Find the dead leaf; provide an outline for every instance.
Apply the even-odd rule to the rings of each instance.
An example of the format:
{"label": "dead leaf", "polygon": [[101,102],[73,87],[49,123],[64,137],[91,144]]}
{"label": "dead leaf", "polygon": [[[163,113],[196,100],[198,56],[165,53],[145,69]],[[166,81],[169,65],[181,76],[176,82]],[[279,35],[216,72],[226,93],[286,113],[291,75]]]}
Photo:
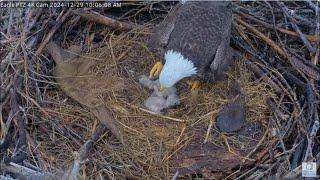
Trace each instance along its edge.
{"label": "dead leaf", "polygon": [[123,88],[124,85],[120,78],[115,75],[117,74],[111,74],[106,77],[97,77],[91,70],[96,64],[96,60],[88,58],[79,56],[80,48],[74,46],[69,50],[64,50],[60,48],[56,43],[50,42],[47,46],[48,51],[53,58],[56,63],[56,66],[53,73],[56,78],[57,83],[58,83],[63,91],[70,97],[82,105],[88,108],[96,117],[102,123],[106,125],[111,132],[115,135],[117,139],[123,143],[123,136],[122,132],[118,126],[117,122],[110,111],[105,105],[105,104],[101,98],[103,94],[114,90]]}

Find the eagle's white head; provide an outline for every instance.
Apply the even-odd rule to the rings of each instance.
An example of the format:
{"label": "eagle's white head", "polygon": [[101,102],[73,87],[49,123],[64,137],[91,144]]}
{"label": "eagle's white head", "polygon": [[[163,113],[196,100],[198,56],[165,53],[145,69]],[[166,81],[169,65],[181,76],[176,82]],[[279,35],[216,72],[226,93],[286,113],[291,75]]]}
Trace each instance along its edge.
{"label": "eagle's white head", "polygon": [[174,51],[172,50],[168,50],[165,54],[165,63],[161,72],[159,76],[159,80],[161,87],[160,89],[171,87],[180,80],[186,77],[189,77],[196,74],[197,70],[192,61],[186,58],[179,52]]}

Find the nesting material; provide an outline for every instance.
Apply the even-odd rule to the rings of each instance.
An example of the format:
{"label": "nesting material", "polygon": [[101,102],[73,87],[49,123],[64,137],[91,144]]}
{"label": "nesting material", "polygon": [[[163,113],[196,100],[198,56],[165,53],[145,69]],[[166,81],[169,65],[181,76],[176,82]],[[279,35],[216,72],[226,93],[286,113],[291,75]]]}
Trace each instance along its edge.
{"label": "nesting material", "polygon": [[[89,89],[91,93],[87,93],[90,97],[81,95],[82,99],[87,98],[86,102],[94,97],[93,105],[105,105],[107,110],[112,112],[123,133],[123,138],[127,141],[125,146],[119,145],[119,141],[112,135],[105,133],[96,144],[90,156],[93,160],[93,165],[84,166],[88,175],[83,179],[94,178],[101,172],[101,167],[111,167],[110,171],[102,171],[108,176],[118,179],[130,178],[135,179],[171,179],[178,170],[181,178],[183,173],[191,173],[210,170],[215,172],[222,171],[229,172],[229,168],[236,168],[242,161],[240,157],[247,155],[241,151],[249,152],[257,146],[250,141],[258,143],[261,137],[258,132],[265,133],[264,129],[244,127],[240,131],[248,132],[247,134],[227,133],[227,137],[229,148],[217,129],[215,121],[217,110],[229,103],[227,91],[228,82],[234,79],[238,79],[242,89],[246,96],[246,116],[247,122],[263,122],[263,127],[267,127],[269,119],[270,112],[266,103],[267,98],[275,96],[274,91],[265,83],[256,81],[253,75],[242,61],[236,64],[235,68],[228,73],[228,80],[211,84],[203,84],[194,104],[190,92],[186,90],[188,86],[182,82],[177,84],[178,98],[171,98],[174,100],[179,99],[182,105],[166,111],[166,116],[155,116],[140,110],[137,105],[146,103],[147,98],[157,94],[159,87],[159,81],[152,81],[146,76],[139,80],[148,84],[148,92],[137,91],[142,85],[133,80],[139,78],[140,72],[147,72],[152,65],[151,56],[140,44],[144,42],[140,34],[149,34],[140,30],[135,37],[130,34],[123,34],[111,36],[113,47],[105,46],[95,49],[83,55],[84,60],[92,59],[94,64],[88,71],[84,71],[89,66],[80,66],[84,68],[77,76],[83,80],[78,86],[82,91]],[[81,106],[70,98],[66,101],[66,93],[59,88],[49,89],[45,96],[50,103],[45,109],[52,117],[56,117],[62,124],[76,133],[84,139],[90,139],[97,122],[97,116],[93,113],[88,111],[88,107]],[[35,135],[39,143],[39,151],[44,154],[50,168],[65,170],[74,160],[72,155],[76,148],[80,148],[77,136],[68,136],[51,123],[45,123],[45,131],[34,131]],[[32,113],[41,115],[43,111],[36,107],[32,109]],[[269,144],[267,140],[260,145],[265,147]],[[164,98],[166,104],[172,96]],[[138,47],[131,42],[139,42]],[[70,83],[64,86],[72,88]],[[182,120],[182,123],[172,119]],[[72,63],[70,67],[77,67]],[[158,86],[155,91],[153,85]],[[169,92],[173,89],[168,89],[165,93]],[[83,71],[89,74],[84,76]],[[222,147],[220,151],[216,146]],[[105,117],[102,113],[98,116]],[[232,155],[228,150],[237,155]],[[118,86],[118,82],[124,82]],[[36,95],[32,98],[37,99]]]}
{"label": "nesting material", "polygon": [[156,113],[162,113],[162,110],[175,106],[180,104],[179,95],[178,97],[176,89],[177,88],[173,87],[168,88],[162,92],[160,92],[160,84],[158,80],[152,81],[154,80],[150,80],[147,76],[143,75],[139,78],[140,85],[141,84],[145,87],[151,90],[153,90],[153,92],[150,96],[150,97],[145,100],[144,105],[146,107],[150,110]]}

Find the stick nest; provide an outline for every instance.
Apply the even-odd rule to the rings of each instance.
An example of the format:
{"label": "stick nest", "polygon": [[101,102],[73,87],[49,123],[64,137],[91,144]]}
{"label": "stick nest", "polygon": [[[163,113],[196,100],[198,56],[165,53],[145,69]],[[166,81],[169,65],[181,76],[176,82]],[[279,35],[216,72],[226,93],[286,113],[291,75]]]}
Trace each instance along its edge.
{"label": "stick nest", "polygon": [[[303,157],[313,160],[320,157],[312,154],[319,154],[316,124],[319,120],[317,114],[319,70],[318,62],[319,54],[319,47],[312,50],[314,43],[319,41],[319,34],[302,36],[313,31],[307,31],[316,27],[310,20],[315,16],[303,16],[303,13],[311,12],[314,7],[292,2],[278,4],[269,2],[234,3],[235,17],[233,24],[232,45],[240,55],[234,59],[235,65],[230,69],[226,81],[210,84],[203,84],[197,93],[191,93],[186,81],[178,82],[177,88],[181,101],[181,105],[169,109],[162,115],[156,115],[144,108],[142,103],[152,93],[138,83],[139,75],[148,74],[157,57],[149,51],[146,43],[150,36],[151,28],[174,6],[173,2],[151,3],[123,3],[123,9],[110,8],[112,15],[120,21],[130,21],[121,32],[92,22],[96,19],[81,19],[78,12],[72,13],[71,9],[62,11],[53,9],[37,11],[32,9],[14,12],[10,11],[0,12],[0,21],[0,32],[8,36],[0,39],[1,79],[1,113],[0,122],[1,128],[0,139],[5,140],[12,135],[11,145],[7,147],[2,143],[0,147],[0,157],[16,156],[21,132],[26,132],[25,156],[23,166],[38,171],[42,171],[60,175],[73,163],[76,151],[94,134],[100,123],[89,110],[66,95],[52,75],[55,67],[51,57],[43,51],[48,38],[60,42],[63,48],[81,44],[82,50],[81,57],[95,63],[86,71],[98,80],[92,80],[98,87],[90,89],[99,97],[97,104],[102,105],[110,111],[123,130],[123,137],[126,141],[124,146],[108,130],[96,141],[94,148],[89,151],[88,160],[82,165],[79,176],[88,179],[103,177],[113,178],[158,179],[173,178],[178,170],[182,175],[185,170],[180,168],[192,164],[190,156],[197,155],[199,149],[214,145],[212,152],[224,154],[238,162],[238,166],[220,165],[232,168],[212,171],[208,167],[216,164],[201,167],[199,172],[192,174],[187,172],[185,177],[248,177],[255,178],[267,176],[271,172],[277,171],[282,175],[296,175],[289,172],[300,165]],[[239,81],[246,100],[247,126],[238,133],[222,134],[215,126],[215,119],[218,112],[228,101],[227,94],[228,85],[234,80]],[[274,27],[273,23],[289,22],[293,24],[290,31],[281,26]],[[300,14],[282,14],[289,8],[297,8]],[[109,16],[103,10],[93,9],[102,15]],[[122,26],[118,22],[113,22],[110,26]],[[25,19],[24,13],[30,13],[30,19]],[[303,17],[299,22],[289,19]],[[264,9],[273,8],[272,13]],[[34,33],[35,29],[40,29],[38,34]],[[306,149],[308,145],[306,152],[295,148]],[[133,22],[140,24],[137,28]],[[240,164],[246,168],[239,168]]]}

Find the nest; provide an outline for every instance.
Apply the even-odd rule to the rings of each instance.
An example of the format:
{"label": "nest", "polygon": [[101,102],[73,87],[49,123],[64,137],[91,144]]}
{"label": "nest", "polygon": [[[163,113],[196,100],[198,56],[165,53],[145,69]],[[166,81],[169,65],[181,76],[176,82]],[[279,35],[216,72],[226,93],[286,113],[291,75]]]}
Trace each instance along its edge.
{"label": "nest", "polygon": [[[234,59],[235,65],[228,71],[227,80],[211,84],[202,84],[201,88],[196,94],[191,92],[186,82],[182,81],[177,86],[182,105],[169,109],[162,115],[154,114],[143,107],[143,101],[152,93],[140,85],[138,79],[140,75],[147,74],[156,60],[145,43],[150,36],[150,30],[155,22],[154,17],[161,17],[174,5],[168,2],[150,3],[122,4],[127,13],[116,8],[110,8],[111,12],[120,20],[139,21],[139,28],[130,23],[123,25],[124,29],[115,31],[92,23],[97,21],[86,13],[88,21],[80,20],[78,10],[70,10],[62,11],[55,25],[54,39],[61,39],[64,50],[73,45],[83,44],[80,59],[92,62],[90,68],[83,70],[88,77],[92,77],[88,94],[95,94],[94,106],[102,106],[110,111],[122,132],[125,143],[121,144],[114,134],[102,126],[90,109],[69,96],[53,76],[56,66],[49,55],[44,52],[45,37],[51,39],[50,34],[39,34],[44,40],[40,42],[40,37],[32,36],[20,44],[12,41],[17,35],[7,39],[0,39],[4,43],[0,49],[1,65],[1,88],[6,96],[1,95],[1,137],[0,156],[2,160],[0,174],[4,176],[20,177],[19,171],[12,170],[8,167],[21,163],[20,170],[37,173],[54,178],[76,176],[86,179],[105,177],[109,178],[162,179],[175,177],[234,178],[238,177],[259,178],[268,176],[279,177],[296,177],[292,170],[300,166],[304,158],[309,161],[319,158],[317,132],[318,77],[319,69],[316,59],[320,53],[304,53],[304,56],[296,56],[301,47],[309,48],[302,43],[295,43],[301,34],[292,35],[296,29],[288,30],[276,27],[280,33],[280,37],[271,30],[272,22],[257,17],[268,17],[272,15],[260,8],[270,6],[277,16],[289,8],[300,7],[304,10],[311,10],[302,5],[293,3],[235,3],[235,16],[232,45],[240,54]],[[220,133],[215,126],[215,118],[220,109],[228,103],[227,90],[233,79],[238,81],[245,96],[247,124],[240,132],[228,134]],[[34,19],[39,17],[39,22],[24,27],[24,31],[32,32],[44,21],[44,17],[56,17],[59,10],[48,9],[44,15],[31,11],[23,12],[32,14]],[[306,41],[319,42],[319,35],[308,35]],[[298,24],[300,28],[312,29],[312,24],[306,25],[310,17],[306,16],[305,24]],[[15,20],[23,17],[19,11],[13,14]],[[278,38],[286,38],[287,42],[278,42]],[[314,65],[300,59],[311,59]],[[118,24],[107,24],[115,29]],[[281,22],[283,15],[274,20]],[[79,37],[77,32],[83,33],[85,37]],[[201,157],[203,152],[207,152],[208,156]],[[23,161],[19,160],[17,155],[22,155]],[[100,15],[109,15],[100,10]],[[13,28],[20,36],[19,29]],[[309,143],[308,150],[302,151]],[[254,27],[255,22],[262,27]],[[19,25],[18,20],[12,27]],[[0,30],[8,30],[9,26]],[[51,32],[48,27],[45,32]],[[91,96],[82,96],[87,99]]]}
{"label": "nest", "polygon": [[[99,149],[104,149],[103,157],[107,157],[116,162],[114,172],[124,177],[157,178],[172,177],[175,172],[169,169],[174,166],[174,159],[181,149],[197,141],[215,144],[227,151],[233,149],[228,149],[227,144],[232,144],[237,148],[242,147],[242,151],[248,148],[248,140],[241,140],[235,136],[230,136],[226,138],[214,127],[215,117],[220,108],[228,101],[226,91],[231,80],[237,79],[246,95],[248,112],[247,116],[249,122],[258,122],[262,124],[261,128],[254,130],[264,132],[267,128],[267,123],[269,116],[269,112],[266,102],[267,98],[276,98],[272,88],[265,83],[254,80],[253,75],[244,65],[241,61],[237,61],[234,67],[230,70],[227,80],[214,84],[204,84],[198,94],[194,94],[190,91],[184,91],[191,88],[184,82],[178,84],[181,98],[183,104],[178,107],[168,110],[165,115],[158,115],[154,114],[143,107],[143,102],[149,95],[151,91],[142,87],[137,81],[141,73],[146,74],[153,63],[151,54],[141,45],[146,37],[142,36],[143,28],[129,33],[124,33],[113,37],[117,43],[113,44],[112,51],[107,45],[88,52],[81,58],[93,59],[94,65],[88,71],[99,81],[93,81],[92,87],[99,87],[101,83],[107,85],[103,88],[107,91],[91,89],[91,94],[98,91],[101,102],[111,110],[115,118],[120,124],[124,130],[124,138],[127,142],[126,146],[117,146],[117,142],[114,137],[105,135],[101,143],[97,144],[97,151],[101,153]],[[84,109],[73,110],[74,106],[79,106],[71,99],[65,101],[66,105],[72,108],[65,112],[66,108],[60,102],[69,97],[64,96],[65,92],[60,92],[60,97],[52,96],[50,101],[56,101],[57,106],[50,106],[51,110],[67,116],[58,116],[57,118],[69,119],[80,118],[77,122],[69,122],[72,124],[76,123],[82,126],[86,131],[94,129],[97,120]],[[53,163],[67,166],[73,160],[73,156],[61,157],[51,161]],[[44,144],[38,148],[45,147],[49,149],[56,147],[56,142],[51,139],[49,144]],[[67,156],[77,149],[58,147]],[[79,133],[80,129],[76,130],[79,137],[88,137],[91,133]],[[124,50],[129,48],[135,50],[123,55]],[[113,77],[112,79],[100,80],[104,77]],[[94,170],[88,164],[90,173]],[[260,139],[253,139],[258,143]],[[103,167],[103,162],[98,163]],[[261,138],[260,136],[249,138]],[[86,118],[81,115],[87,114]],[[75,61],[80,62],[80,58]],[[129,42],[134,40],[136,43]],[[81,81],[85,81],[83,77]],[[130,163],[138,163],[133,165]]]}

